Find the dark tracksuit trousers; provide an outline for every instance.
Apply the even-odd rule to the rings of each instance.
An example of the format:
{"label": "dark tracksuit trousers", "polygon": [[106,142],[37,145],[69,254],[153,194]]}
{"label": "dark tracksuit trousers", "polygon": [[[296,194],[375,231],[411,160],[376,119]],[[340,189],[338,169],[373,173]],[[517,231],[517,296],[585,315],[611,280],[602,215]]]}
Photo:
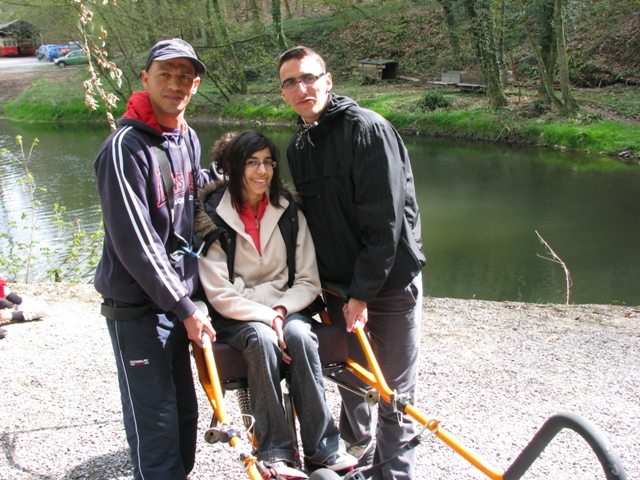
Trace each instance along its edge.
{"label": "dark tracksuit trousers", "polygon": [[195,459],[198,411],[189,353],[189,340],[184,325],[170,313],[155,313],[149,311],[137,320],[129,321],[107,320],[117,365],[126,434],[131,452],[135,480],[184,480],[193,467]]}

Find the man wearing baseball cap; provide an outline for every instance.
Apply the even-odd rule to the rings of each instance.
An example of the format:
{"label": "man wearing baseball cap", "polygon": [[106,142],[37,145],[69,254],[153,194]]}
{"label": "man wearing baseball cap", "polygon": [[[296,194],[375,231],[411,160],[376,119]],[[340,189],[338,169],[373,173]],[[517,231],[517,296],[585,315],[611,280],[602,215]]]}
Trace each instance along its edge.
{"label": "man wearing baseball cap", "polygon": [[198,286],[197,255],[190,244],[197,188],[210,180],[209,171],[199,169],[201,148],[197,135],[184,121],[184,112],[206,69],[191,46],[183,40],[175,38],[159,41],[150,51],[141,78],[144,90],[132,94],[117,128],[102,145],[94,165],[104,222],[105,233],[102,257],[95,275],[95,287],[104,299],[100,312],[106,317],[117,366],[125,426],[135,480],[185,480],[194,465],[198,416],[196,396],[190,364],[189,341],[201,345],[201,334],[206,333],[215,341],[215,332],[207,315],[199,311],[191,298]]}
{"label": "man wearing baseball cap", "polygon": [[193,63],[196,73],[199,76],[206,73],[206,67],[197,57],[193,48],[190,44],[183,40],[178,38],[158,41],[151,50],[150,50],[144,71],[148,71],[153,61],[162,61],[171,60],[177,58],[187,58]]}

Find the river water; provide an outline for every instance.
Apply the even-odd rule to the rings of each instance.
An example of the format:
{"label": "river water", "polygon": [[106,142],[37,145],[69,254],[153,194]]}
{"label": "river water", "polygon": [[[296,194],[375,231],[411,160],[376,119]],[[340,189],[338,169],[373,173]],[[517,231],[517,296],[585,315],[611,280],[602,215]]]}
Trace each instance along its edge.
{"label": "river water", "polygon": [[[428,264],[424,271],[425,295],[437,297],[472,298],[489,300],[563,303],[566,298],[566,278],[562,266],[544,258],[549,256],[536,234],[536,229],[569,268],[573,280],[571,303],[640,304],[640,167],[594,156],[537,148],[512,147],[447,139],[431,139],[407,136],[405,140],[411,156],[422,215],[423,238]],[[16,152],[15,135],[22,135],[27,150],[38,137],[29,165],[37,186],[46,187],[47,193],[39,193],[43,206],[39,219],[38,238],[42,244],[59,242],[52,224],[54,217],[43,208],[58,203],[65,206],[70,217],[79,218],[87,231],[93,230],[100,218],[92,161],[108,130],[78,126],[61,128],[0,122],[0,147]],[[21,233],[8,227],[9,220],[18,220],[30,204],[18,181],[25,172],[5,154],[0,156],[0,232],[16,236]],[[228,128],[209,125],[194,125],[203,145],[203,165],[208,165],[207,152],[214,141]],[[283,151],[294,128],[257,128],[273,138]]]}

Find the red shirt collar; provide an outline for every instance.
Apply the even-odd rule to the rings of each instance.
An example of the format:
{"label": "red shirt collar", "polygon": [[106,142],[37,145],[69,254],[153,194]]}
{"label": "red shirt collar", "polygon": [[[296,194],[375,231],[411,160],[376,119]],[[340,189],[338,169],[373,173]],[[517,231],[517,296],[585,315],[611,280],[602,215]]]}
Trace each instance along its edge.
{"label": "red shirt collar", "polygon": [[257,215],[254,215],[251,206],[246,202],[244,202],[244,208],[240,210],[238,203],[235,203],[235,207],[245,227],[246,233],[250,235],[253,240],[257,250],[261,255],[261,250],[259,229],[259,225],[264,215],[267,206],[269,202],[269,197],[265,194],[263,200],[258,203],[258,210]]}
{"label": "red shirt collar", "polygon": [[[138,120],[146,124],[162,133],[164,133],[154,113],[151,105],[149,93],[145,91],[139,91],[132,94],[128,101],[126,110],[122,117]],[[184,133],[185,127],[184,122],[180,126],[181,133]]]}

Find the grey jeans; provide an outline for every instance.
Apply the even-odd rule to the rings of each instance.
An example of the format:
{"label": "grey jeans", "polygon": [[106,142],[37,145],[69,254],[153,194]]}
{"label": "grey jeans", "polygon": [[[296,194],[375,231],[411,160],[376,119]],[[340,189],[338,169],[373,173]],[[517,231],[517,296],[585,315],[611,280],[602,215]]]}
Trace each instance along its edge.
{"label": "grey jeans", "polygon": [[219,342],[224,342],[242,351],[248,367],[248,382],[258,444],[257,458],[264,461],[293,460],[294,456],[293,437],[288,425],[282,401],[281,381],[283,367],[289,371],[290,384],[289,389],[292,396],[300,426],[300,433],[305,456],[314,463],[321,463],[338,450],[340,439],[338,429],[326,404],[324,384],[318,350],[318,340],[311,327],[312,320],[305,314],[295,313],[285,318],[284,333],[288,354],[293,358],[290,365],[283,364],[281,352],[275,332],[271,327],[261,322],[248,322],[225,319],[217,319],[214,324]]}
{"label": "grey jeans", "polygon": [[[422,298],[422,277],[420,273],[409,285],[390,289],[379,293],[378,297],[367,305],[368,321],[365,327],[374,353],[387,383],[391,389],[404,394],[409,394],[413,403],[415,398],[418,368]],[[373,463],[377,464],[394,456],[416,433],[415,422],[405,413],[399,417],[391,404],[381,400],[378,406],[378,429],[376,437],[376,447]],[[340,424],[340,432],[343,439],[351,445],[366,445],[373,439],[372,412],[360,396],[341,388],[342,401]],[[410,480],[414,477],[415,448],[397,456],[373,476],[374,480]],[[343,302],[333,295],[328,295],[327,307],[332,323],[345,326],[342,310]],[[348,334],[349,356],[366,367],[364,355],[355,334]],[[340,373],[342,380],[359,385],[364,385],[349,372]]]}

